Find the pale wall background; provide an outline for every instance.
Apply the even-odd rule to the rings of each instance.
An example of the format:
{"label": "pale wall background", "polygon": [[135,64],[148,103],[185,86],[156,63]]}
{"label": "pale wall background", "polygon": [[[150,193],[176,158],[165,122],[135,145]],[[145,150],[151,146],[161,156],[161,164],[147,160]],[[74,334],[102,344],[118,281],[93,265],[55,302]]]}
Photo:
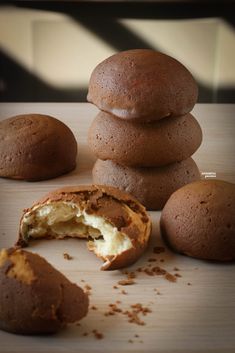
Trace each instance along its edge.
{"label": "pale wall background", "polygon": [[[116,52],[116,48],[78,21],[65,14],[49,11],[2,6],[0,10],[0,43],[2,52],[5,58],[17,65],[18,69],[26,72],[30,80],[32,76],[37,78],[41,88],[37,89],[33,84],[31,93],[29,84],[24,89],[24,82],[18,82],[21,76],[11,77],[9,72],[2,75],[0,82],[0,89],[4,100],[16,100],[19,95],[24,100],[47,100],[42,91],[45,85],[45,93],[48,89],[48,100],[54,96],[49,91],[56,92],[59,99],[64,100],[84,100],[85,98],[90,75],[94,67],[101,61]],[[223,101],[234,102],[233,92],[235,85],[235,41],[234,28],[222,18],[180,19],[165,20],[145,19],[130,19],[126,18],[117,20],[122,27],[132,33],[149,46],[173,56],[182,62],[193,74],[201,86],[200,100],[212,102]],[[19,91],[11,93],[11,87],[19,84]],[[68,92],[67,96],[63,99],[62,92]],[[230,92],[226,98],[226,90]]]}

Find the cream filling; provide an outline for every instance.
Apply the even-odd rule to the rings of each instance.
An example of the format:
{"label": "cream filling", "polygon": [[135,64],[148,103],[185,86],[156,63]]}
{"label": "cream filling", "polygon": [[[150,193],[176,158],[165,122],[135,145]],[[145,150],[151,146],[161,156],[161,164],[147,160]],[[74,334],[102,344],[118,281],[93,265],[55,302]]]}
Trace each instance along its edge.
{"label": "cream filling", "polygon": [[49,235],[56,238],[63,238],[67,236],[71,237],[88,238],[92,238],[93,240],[92,249],[100,256],[105,257],[109,255],[117,255],[132,247],[132,243],[128,236],[118,230],[118,229],[103,218],[98,216],[87,214],[85,210],[81,210],[78,205],[71,202],[58,201],[36,206],[34,209],[25,214],[22,221],[21,232],[26,241],[30,238],[41,238]]}

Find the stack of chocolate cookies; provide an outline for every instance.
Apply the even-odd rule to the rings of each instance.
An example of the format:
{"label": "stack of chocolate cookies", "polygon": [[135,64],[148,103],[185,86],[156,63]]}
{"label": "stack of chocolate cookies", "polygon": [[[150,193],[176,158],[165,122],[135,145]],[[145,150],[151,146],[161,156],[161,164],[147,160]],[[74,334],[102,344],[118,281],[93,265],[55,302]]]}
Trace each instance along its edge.
{"label": "stack of chocolate cookies", "polygon": [[92,73],[89,85],[88,101],[95,104],[101,111],[94,120],[90,128],[88,136],[88,143],[91,149],[98,159],[93,169],[93,183],[111,185],[127,191],[133,195],[150,210],[160,210],[173,192],[184,185],[196,180],[200,179],[200,173],[191,156],[200,146],[202,139],[202,131],[197,121],[190,113],[197,100],[198,90],[196,82],[190,72],[178,61],[166,55],[152,50],[139,49],[121,52],[110,57],[99,64]]}

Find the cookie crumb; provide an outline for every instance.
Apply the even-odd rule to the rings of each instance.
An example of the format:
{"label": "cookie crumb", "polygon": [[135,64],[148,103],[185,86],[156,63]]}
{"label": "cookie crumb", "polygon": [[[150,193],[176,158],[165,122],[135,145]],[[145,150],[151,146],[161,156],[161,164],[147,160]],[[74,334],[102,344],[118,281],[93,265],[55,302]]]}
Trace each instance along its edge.
{"label": "cookie crumb", "polygon": [[165,252],[165,248],[164,247],[156,246],[153,248],[153,253],[159,254]]}
{"label": "cookie crumb", "polygon": [[131,285],[136,283],[133,279],[129,278],[130,279],[126,279],[118,281],[118,284],[123,286],[127,285]]}
{"label": "cookie crumb", "polygon": [[91,308],[91,310],[97,310],[98,308],[94,305],[92,305]]}
{"label": "cookie crumb", "polygon": [[166,270],[158,266],[156,266],[152,268],[153,273],[157,275],[165,275],[167,273]]}
{"label": "cookie crumb", "polygon": [[104,313],[104,316],[108,317],[106,316],[111,316],[115,315],[115,311],[114,313],[111,309],[110,311]]}
{"label": "cookie crumb", "polygon": [[90,294],[91,296],[91,291],[92,287],[90,285],[86,284],[84,288],[85,293],[89,296]]}
{"label": "cookie crumb", "polygon": [[192,285],[192,283],[188,282],[187,284],[188,286]]}
{"label": "cookie crumb", "polygon": [[167,272],[165,275],[165,277],[168,281],[172,282],[176,282],[176,280],[177,280],[175,276]]}
{"label": "cookie crumb", "polygon": [[155,258],[150,258],[149,257],[148,262],[156,262],[158,260]]}
{"label": "cookie crumb", "polygon": [[73,257],[67,253],[63,253],[63,255],[64,259],[69,260],[73,260]]}
{"label": "cookie crumb", "polygon": [[174,273],[174,276],[180,278],[183,276],[178,273]]}
{"label": "cookie crumb", "polygon": [[124,289],[123,291],[122,289],[121,294],[127,295],[128,294]]}
{"label": "cookie crumb", "polygon": [[155,291],[157,295],[161,295],[161,292],[156,288],[154,288],[154,292]]}
{"label": "cookie crumb", "polygon": [[132,279],[137,277],[136,276],[135,272],[131,271],[133,272],[129,272],[127,275],[128,279]]}
{"label": "cookie crumb", "polygon": [[101,333],[97,331],[99,330],[95,330],[95,329],[92,331],[96,339],[103,339],[104,337],[105,336]]}

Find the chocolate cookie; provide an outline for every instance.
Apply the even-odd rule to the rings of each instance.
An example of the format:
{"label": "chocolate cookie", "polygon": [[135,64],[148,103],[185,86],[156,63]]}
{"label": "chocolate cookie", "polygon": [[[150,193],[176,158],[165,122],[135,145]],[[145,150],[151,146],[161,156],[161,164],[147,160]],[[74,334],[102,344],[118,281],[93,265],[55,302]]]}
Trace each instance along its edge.
{"label": "chocolate cookie", "polygon": [[0,176],[15,179],[22,179],[30,181],[35,181],[53,178],[68,172],[74,169],[76,165],[77,145],[75,138],[71,130],[62,122],[52,117],[38,114],[27,114],[25,115],[20,115],[4,120],[0,122]]}
{"label": "chocolate cookie", "polygon": [[199,181],[185,186],[175,192],[170,198],[163,209],[160,222],[162,234],[165,239],[171,248],[179,252],[196,258],[209,260],[228,261],[235,259],[235,184],[217,180],[211,180],[209,181]]}
{"label": "chocolate cookie", "polygon": [[111,113],[119,118],[145,122],[156,120],[166,117],[172,117],[184,115],[191,111],[197,100],[198,92],[197,84],[189,71],[179,62],[175,59],[162,53],[146,49],[138,49],[120,52],[106,59],[97,66],[92,73],[89,84],[89,89],[87,98],[89,102],[93,103],[101,110]]}
{"label": "chocolate cookie", "polygon": [[3,249],[0,253],[0,329],[20,334],[31,334],[54,333],[69,323],[77,321],[86,316],[88,309],[88,297],[81,288],[71,282],[63,275],[53,267],[43,258],[38,255],[19,249]]}
{"label": "chocolate cookie", "polygon": [[193,181],[200,179],[200,173],[195,163],[192,158],[189,158],[183,161],[174,163],[163,167],[147,168],[138,168],[121,166],[112,161],[107,161],[97,160],[93,169],[93,182],[95,183],[109,185],[117,187],[128,192],[134,196],[149,210],[161,210],[172,193],[184,185]]}
{"label": "chocolate cookie", "polygon": [[104,261],[101,270],[111,270],[126,266],[131,264],[137,260],[146,248],[149,238],[151,230],[151,222],[144,208],[135,198],[124,192],[111,187],[95,185],[91,186],[84,186],[66,187],[52,192],[34,205],[29,209],[25,210],[20,223],[20,234],[17,245],[26,246],[30,240],[38,238],[58,238],[71,237],[84,238],[88,239],[88,248]]}
{"label": "chocolate cookie", "polygon": [[88,135],[88,142],[89,146],[97,158],[104,160],[112,160],[120,164],[128,166],[133,166],[148,167],[161,166],[186,159],[192,155],[200,146],[202,139],[202,131],[196,119],[190,114],[181,117],[173,118],[167,118],[150,124],[134,123],[131,121],[125,121],[104,112],[100,112],[96,117],[90,127]]}

